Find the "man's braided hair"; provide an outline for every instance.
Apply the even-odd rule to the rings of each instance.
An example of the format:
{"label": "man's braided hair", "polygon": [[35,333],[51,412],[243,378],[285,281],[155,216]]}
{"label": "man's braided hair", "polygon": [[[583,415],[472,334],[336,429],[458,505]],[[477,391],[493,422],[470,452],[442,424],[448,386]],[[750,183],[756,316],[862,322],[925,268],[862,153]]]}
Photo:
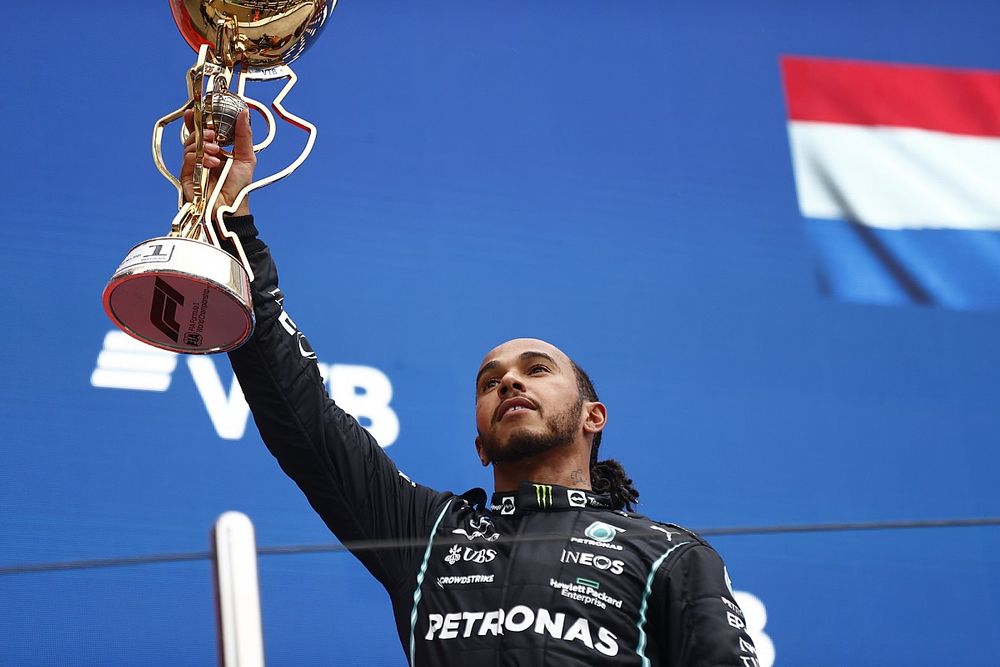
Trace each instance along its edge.
{"label": "man's braided hair", "polygon": [[[603,433],[599,432],[594,435],[591,454],[590,469],[592,487],[595,492],[610,495],[612,509],[626,509],[631,511],[638,502],[639,494],[623,467],[617,460],[609,459],[598,461],[598,453]],[[598,402],[599,398],[592,382],[586,372],[575,363],[571,361],[581,399],[585,401]]]}

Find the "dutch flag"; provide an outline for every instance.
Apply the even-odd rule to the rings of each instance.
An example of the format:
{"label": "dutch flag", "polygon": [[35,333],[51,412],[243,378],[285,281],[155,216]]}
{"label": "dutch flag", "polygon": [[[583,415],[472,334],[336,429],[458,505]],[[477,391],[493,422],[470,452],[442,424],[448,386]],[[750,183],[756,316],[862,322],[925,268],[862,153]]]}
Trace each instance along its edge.
{"label": "dutch flag", "polygon": [[818,258],[822,288],[835,296],[858,302],[889,304],[913,303],[963,309],[1000,308],[1000,72],[784,56],[781,63],[789,118],[789,134],[799,207]]}

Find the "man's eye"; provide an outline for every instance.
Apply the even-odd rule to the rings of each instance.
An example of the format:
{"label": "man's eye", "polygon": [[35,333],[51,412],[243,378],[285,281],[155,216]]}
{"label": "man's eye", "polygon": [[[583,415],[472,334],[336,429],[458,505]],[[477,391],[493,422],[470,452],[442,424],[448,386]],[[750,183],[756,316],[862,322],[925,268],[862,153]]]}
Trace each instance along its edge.
{"label": "man's eye", "polygon": [[483,382],[482,386],[482,390],[485,391],[490,389],[496,386],[498,382],[496,379],[490,379]]}
{"label": "man's eye", "polygon": [[534,374],[538,372],[547,372],[548,370],[546,366],[540,365],[536,365],[529,368],[529,373]]}

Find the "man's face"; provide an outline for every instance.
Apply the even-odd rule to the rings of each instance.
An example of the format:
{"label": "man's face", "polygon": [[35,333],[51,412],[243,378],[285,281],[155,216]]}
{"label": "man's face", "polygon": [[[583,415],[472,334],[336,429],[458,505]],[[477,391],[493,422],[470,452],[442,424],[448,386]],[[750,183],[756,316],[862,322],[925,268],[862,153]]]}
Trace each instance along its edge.
{"label": "man's face", "polygon": [[581,432],[583,420],[583,404],[569,357],[550,344],[536,339],[515,339],[499,346],[486,355],[477,377],[476,416],[479,446],[488,461],[493,463],[520,460],[555,447],[571,444]]}

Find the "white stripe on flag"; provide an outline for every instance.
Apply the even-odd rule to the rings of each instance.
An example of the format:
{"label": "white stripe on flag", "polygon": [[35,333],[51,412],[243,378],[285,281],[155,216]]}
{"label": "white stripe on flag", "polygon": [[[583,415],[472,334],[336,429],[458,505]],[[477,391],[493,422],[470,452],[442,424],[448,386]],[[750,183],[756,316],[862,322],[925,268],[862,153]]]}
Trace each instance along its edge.
{"label": "white stripe on flag", "polygon": [[788,126],[800,209],[804,217],[847,220],[885,229],[922,228],[946,228],[972,230],[1000,230],[1000,139],[959,135],[909,128],[875,127],[801,121],[791,121]]}

